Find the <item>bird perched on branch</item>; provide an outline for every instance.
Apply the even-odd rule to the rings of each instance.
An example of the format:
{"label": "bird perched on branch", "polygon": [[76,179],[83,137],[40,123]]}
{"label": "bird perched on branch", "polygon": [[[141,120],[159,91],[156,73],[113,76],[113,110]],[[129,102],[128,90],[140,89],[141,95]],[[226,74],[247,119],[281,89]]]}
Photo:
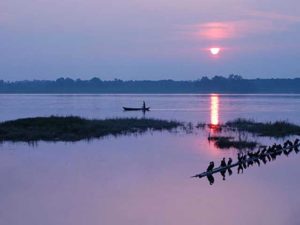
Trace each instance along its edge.
{"label": "bird perched on branch", "polygon": [[220,167],[226,167],[226,162],[224,157],[221,161]]}
{"label": "bird perched on branch", "polygon": [[233,158],[229,158],[227,165],[228,166],[230,166],[231,165],[233,160],[231,159]]}
{"label": "bird perched on branch", "polygon": [[212,161],[211,161],[207,169],[207,172],[209,172],[213,170],[214,166],[214,162]]}

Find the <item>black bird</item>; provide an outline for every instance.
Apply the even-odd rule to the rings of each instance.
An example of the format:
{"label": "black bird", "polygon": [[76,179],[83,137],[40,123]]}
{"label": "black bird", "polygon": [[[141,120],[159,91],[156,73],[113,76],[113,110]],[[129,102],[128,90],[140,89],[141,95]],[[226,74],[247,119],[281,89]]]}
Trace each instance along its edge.
{"label": "black bird", "polygon": [[227,165],[228,166],[230,166],[231,165],[233,160],[231,159],[233,158],[229,158]]}
{"label": "black bird", "polygon": [[220,167],[226,167],[226,162],[224,157],[221,161]]}
{"label": "black bird", "polygon": [[237,158],[238,156],[238,161],[241,162],[242,160],[242,156],[239,152],[238,154]]}
{"label": "black bird", "polygon": [[214,166],[214,162],[212,161],[211,161],[207,169],[207,172],[209,172],[213,170]]}
{"label": "black bird", "polygon": [[252,152],[249,152],[247,153],[250,159],[251,158],[254,156]]}

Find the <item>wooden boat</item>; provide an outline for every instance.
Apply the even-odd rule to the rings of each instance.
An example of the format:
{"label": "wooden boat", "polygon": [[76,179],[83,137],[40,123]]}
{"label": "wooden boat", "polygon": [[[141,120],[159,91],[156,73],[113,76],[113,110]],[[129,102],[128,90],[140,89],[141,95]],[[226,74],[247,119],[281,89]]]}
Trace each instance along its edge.
{"label": "wooden boat", "polygon": [[137,108],[123,107],[123,110],[126,111],[149,111],[150,109],[150,107],[141,108],[143,107],[139,108]]}

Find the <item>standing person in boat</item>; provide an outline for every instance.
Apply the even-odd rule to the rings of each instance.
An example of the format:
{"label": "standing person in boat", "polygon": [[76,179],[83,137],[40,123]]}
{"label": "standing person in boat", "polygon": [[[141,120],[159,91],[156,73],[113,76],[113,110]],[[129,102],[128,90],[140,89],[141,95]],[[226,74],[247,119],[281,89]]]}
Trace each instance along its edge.
{"label": "standing person in boat", "polygon": [[143,102],[143,107],[144,111],[146,109],[146,105],[144,100]]}

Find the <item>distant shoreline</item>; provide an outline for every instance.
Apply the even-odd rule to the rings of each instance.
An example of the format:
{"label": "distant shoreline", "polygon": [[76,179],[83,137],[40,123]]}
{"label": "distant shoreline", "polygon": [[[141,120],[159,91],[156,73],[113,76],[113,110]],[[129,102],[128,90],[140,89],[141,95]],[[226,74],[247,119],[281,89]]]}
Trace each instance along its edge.
{"label": "distant shoreline", "polygon": [[133,80],[125,81],[116,79],[109,81],[104,81],[98,78],[94,78],[89,80],[75,80],[68,78],[60,78],[56,80],[48,80],[16,81],[12,82],[0,80],[0,94],[209,94],[213,93],[226,94],[300,94],[300,78],[295,78],[291,79],[287,78],[265,79],[244,79],[237,75],[231,75],[227,78],[219,76],[211,78],[203,77],[199,80],[189,81],[160,80],[156,81],[146,80]]}

